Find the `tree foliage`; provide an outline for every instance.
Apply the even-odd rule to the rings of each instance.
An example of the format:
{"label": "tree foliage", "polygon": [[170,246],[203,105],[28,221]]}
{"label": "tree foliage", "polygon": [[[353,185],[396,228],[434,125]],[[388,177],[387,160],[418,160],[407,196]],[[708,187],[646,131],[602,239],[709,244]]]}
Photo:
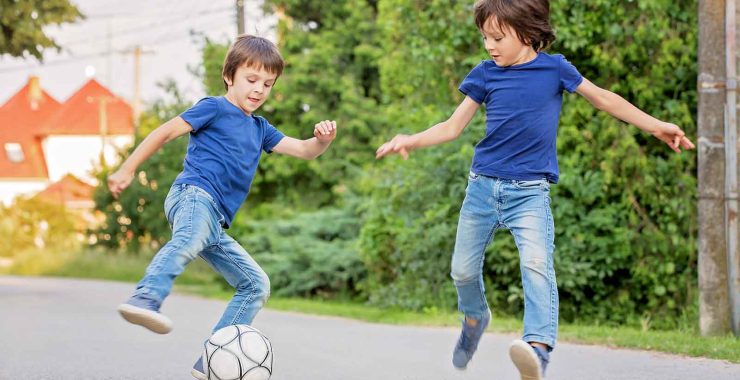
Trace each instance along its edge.
{"label": "tree foliage", "polygon": [[30,198],[19,197],[14,200],[12,204],[6,206],[0,203],[0,241],[4,242],[6,248],[0,253],[0,257],[13,257],[24,251],[49,247],[57,249],[70,249],[79,243],[77,233],[81,233],[84,229],[80,216],[60,205],[36,197]]}
{"label": "tree foliage", "polygon": [[0,0],[0,54],[6,53],[12,56],[21,57],[27,53],[41,60],[43,50],[47,48],[59,48],[55,41],[45,34],[43,28],[48,25],[57,25],[76,21],[84,17],[77,7],[66,0]]}
{"label": "tree foliage", "polygon": [[[104,168],[97,174],[101,185],[97,187],[94,196],[97,209],[103,211],[106,216],[104,223],[95,231],[99,244],[110,247],[124,247],[133,252],[138,252],[142,246],[158,247],[170,237],[170,231],[164,213],[164,201],[169,188],[182,168],[188,137],[182,136],[167,144],[139,167],[130,186],[115,200],[108,189],[106,179],[108,175],[118,168]],[[171,98],[158,100],[141,115],[134,143],[129,149],[120,153],[121,161],[130,155],[134,149],[150,132],[187,109],[190,105],[180,94],[174,82],[170,81],[161,84]]]}
{"label": "tree foliage", "polygon": [[381,96],[379,87],[378,60],[380,53],[375,43],[376,26],[374,22],[376,10],[372,2],[351,0],[333,1],[329,7],[307,0],[268,0],[267,6],[284,9],[288,18],[279,23],[278,34],[285,37],[278,43],[287,64],[284,75],[278,80],[270,99],[260,112],[275,126],[290,136],[303,139],[312,137],[314,124],[322,120],[336,120],[338,125],[338,137],[327,152],[317,160],[303,161],[288,157],[273,157],[263,160],[253,186],[255,190],[250,201],[277,200],[301,208],[310,208],[334,203],[353,176],[373,159],[375,132],[385,126],[385,118],[378,106]]}

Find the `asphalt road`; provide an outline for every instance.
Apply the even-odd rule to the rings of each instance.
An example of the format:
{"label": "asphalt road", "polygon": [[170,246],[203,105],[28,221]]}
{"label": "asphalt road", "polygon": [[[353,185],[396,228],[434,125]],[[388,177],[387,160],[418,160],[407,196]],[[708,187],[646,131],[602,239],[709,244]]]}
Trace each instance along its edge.
{"label": "asphalt road", "polygon": [[[224,307],[225,302],[175,294],[168,298],[161,310],[173,319],[176,328],[169,335],[158,335],[123,321],[115,310],[116,305],[125,300],[133,289],[131,284],[98,281],[0,276],[0,380],[71,379],[193,379],[188,373],[200,350],[200,344],[208,335]],[[399,380],[486,379],[519,380],[515,369],[508,359],[507,346],[514,335],[486,334],[475,357],[466,371],[456,371],[449,362],[458,331],[454,328],[407,327],[372,324],[343,319],[263,310],[253,324],[271,339],[275,354],[274,380]],[[654,380],[698,379],[703,380],[740,379],[740,365],[713,360],[691,358],[648,352],[561,343],[553,353],[547,379]]]}

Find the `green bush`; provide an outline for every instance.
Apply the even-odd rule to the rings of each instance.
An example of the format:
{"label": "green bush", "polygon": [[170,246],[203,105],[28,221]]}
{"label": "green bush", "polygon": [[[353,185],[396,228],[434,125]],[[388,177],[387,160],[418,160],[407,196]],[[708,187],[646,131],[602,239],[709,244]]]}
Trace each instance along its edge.
{"label": "green bush", "polygon": [[48,202],[38,198],[21,198],[16,199],[13,203],[7,206],[0,204],[0,239],[6,247],[0,253],[0,257],[14,257],[25,251],[41,249],[63,250],[78,247],[81,243],[81,234],[85,228],[80,217],[68,210],[64,206]]}
{"label": "green bush", "polygon": [[360,260],[356,246],[356,238],[359,228],[358,219],[344,210],[324,208],[320,211],[295,214],[274,219],[252,220],[248,218],[238,218],[229,233],[244,246],[269,275],[273,294],[281,296],[315,296],[325,298],[353,298],[357,296],[356,285],[365,275],[365,270]]}

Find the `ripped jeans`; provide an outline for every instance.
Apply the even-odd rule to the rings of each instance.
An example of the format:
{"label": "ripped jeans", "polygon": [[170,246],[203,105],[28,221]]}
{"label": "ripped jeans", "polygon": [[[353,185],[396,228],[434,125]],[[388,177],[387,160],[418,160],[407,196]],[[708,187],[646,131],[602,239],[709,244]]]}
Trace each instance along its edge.
{"label": "ripped jeans", "polygon": [[224,218],[219,211],[212,197],[204,190],[196,186],[183,184],[177,184],[172,186],[165,201],[165,213],[173,232],[172,239],[161,248],[151,261],[142,280],[138,284],[134,295],[144,295],[161,304],[170,293],[175,278],[180,275],[191,261],[199,256],[221,275],[236,291],[219,321],[213,329],[214,332],[223,327],[235,324],[250,324],[265,303],[270,293],[270,284],[268,276],[239,243],[227,234],[222,227]]}
{"label": "ripped jeans", "polygon": [[550,207],[549,184],[546,179],[528,181],[508,180],[483,176],[470,172],[466,196],[461,209],[450,273],[457,289],[459,310],[467,316],[479,320],[488,310],[482,275],[485,249],[498,229],[509,229],[514,237],[519,254],[519,262],[524,293],[524,341],[545,343],[553,349],[557,337],[558,319],[558,294],[553,262],[554,244],[554,223]]}

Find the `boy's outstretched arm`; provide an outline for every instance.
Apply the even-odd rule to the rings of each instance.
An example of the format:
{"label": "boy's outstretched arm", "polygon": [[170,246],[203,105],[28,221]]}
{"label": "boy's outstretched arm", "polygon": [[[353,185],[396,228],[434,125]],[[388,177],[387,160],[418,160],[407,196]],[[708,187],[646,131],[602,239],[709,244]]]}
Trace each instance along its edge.
{"label": "boy's outstretched arm", "polygon": [[406,160],[410,151],[420,148],[439,144],[456,139],[462,132],[472,119],[481,105],[467,95],[449,119],[433,126],[424,131],[411,135],[397,135],[391,140],[385,143],[378,148],[376,152],[376,160],[390,154],[399,154]]}
{"label": "boy's outstretched arm", "polygon": [[122,191],[129,186],[134,177],[135,172],[139,165],[145,161],[153,154],[168,142],[182,135],[192,131],[192,127],[183,119],[179,115],[163,124],[149,134],[123,163],[116,172],[108,176],[108,186],[114,198],[117,198]]}
{"label": "boy's outstretched arm", "polygon": [[316,124],[314,128],[314,137],[306,140],[301,140],[286,136],[273,148],[273,152],[307,160],[313,159],[324,153],[336,136],[337,127],[335,121],[325,120]]}
{"label": "boy's outstretched arm", "polygon": [[610,91],[601,88],[584,78],[582,83],[576,88],[576,92],[583,96],[595,107],[600,110],[605,111],[611,115],[621,120],[634,125],[647,132],[664,142],[672,149],[677,152],[680,152],[680,148],[689,149],[693,149],[695,146],[680,128],[674,124],[661,121],[649,115],[630,103],[620,96]]}

